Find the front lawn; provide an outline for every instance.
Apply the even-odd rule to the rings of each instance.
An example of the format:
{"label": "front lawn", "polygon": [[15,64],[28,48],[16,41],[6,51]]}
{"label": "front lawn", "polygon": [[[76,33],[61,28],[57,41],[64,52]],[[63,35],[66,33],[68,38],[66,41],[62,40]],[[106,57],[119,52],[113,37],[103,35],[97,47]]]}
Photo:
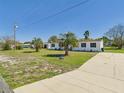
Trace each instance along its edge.
{"label": "front lawn", "polygon": [[115,47],[105,47],[105,52],[118,53],[124,53],[124,49],[119,49]]}
{"label": "front lawn", "polygon": [[[12,88],[16,88],[24,85],[27,84],[44,79],[52,77],[56,75],[61,74],[66,72],[71,71],[79,67],[92,57],[98,53],[90,52],[70,52],[70,55],[66,57],[63,59],[59,59],[59,57],[57,57],[57,55],[64,54],[64,51],[47,50],[43,49],[38,53],[34,52],[34,50],[28,49],[23,49],[25,50],[21,50],[13,51],[14,50],[8,51],[0,51],[0,55],[2,55],[4,59],[0,62],[0,72],[1,74],[7,82]],[[51,56],[51,55],[55,55],[56,56]]]}

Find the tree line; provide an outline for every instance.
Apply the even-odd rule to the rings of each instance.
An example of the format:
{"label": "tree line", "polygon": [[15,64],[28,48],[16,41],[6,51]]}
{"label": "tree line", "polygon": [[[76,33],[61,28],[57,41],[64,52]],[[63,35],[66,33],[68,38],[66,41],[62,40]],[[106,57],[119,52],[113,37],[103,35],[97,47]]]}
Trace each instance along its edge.
{"label": "tree line", "polygon": [[116,25],[110,29],[109,30],[109,31],[105,33],[105,37],[106,35],[108,39],[111,40],[111,41],[113,45],[114,46],[118,48],[118,49],[122,49],[122,48],[124,45],[124,26],[120,24]]}
{"label": "tree line", "polygon": [[[59,38],[56,36],[51,36],[48,41],[50,43],[58,43],[62,46],[60,47],[64,47],[65,51],[65,56],[67,56],[69,52],[69,46],[73,46],[72,47],[76,46],[78,41],[77,38],[74,33],[70,32],[65,33],[61,34],[60,33]],[[14,46],[14,41],[12,37],[7,36],[1,39],[2,50],[6,50],[17,49],[19,50],[22,49],[22,43],[16,41],[16,46]],[[36,53],[37,52],[39,52],[39,51],[43,46],[43,42],[41,38],[36,38],[36,37],[30,42],[25,42],[24,44],[28,43],[29,45],[29,43],[34,46],[31,47],[35,48]],[[89,35],[87,32],[87,30],[84,35],[85,35],[86,39],[88,39]]]}

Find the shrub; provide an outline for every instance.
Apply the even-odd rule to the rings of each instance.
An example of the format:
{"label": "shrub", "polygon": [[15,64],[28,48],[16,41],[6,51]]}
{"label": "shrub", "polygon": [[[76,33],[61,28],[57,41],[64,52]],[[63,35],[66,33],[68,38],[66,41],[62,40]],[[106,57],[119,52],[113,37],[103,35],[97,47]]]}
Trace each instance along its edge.
{"label": "shrub", "polygon": [[16,49],[18,50],[22,50],[24,48],[20,45],[16,45]]}
{"label": "shrub", "polygon": [[11,50],[11,45],[8,43],[4,43],[2,46],[2,50]]}

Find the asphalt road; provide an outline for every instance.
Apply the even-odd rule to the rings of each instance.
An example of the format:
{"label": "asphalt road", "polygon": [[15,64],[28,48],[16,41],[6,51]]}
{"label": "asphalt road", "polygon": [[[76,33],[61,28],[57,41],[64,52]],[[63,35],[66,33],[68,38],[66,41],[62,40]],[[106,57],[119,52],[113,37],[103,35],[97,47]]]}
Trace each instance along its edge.
{"label": "asphalt road", "polygon": [[10,89],[10,88],[7,83],[6,83],[2,77],[0,77],[0,93],[14,93],[12,89]]}

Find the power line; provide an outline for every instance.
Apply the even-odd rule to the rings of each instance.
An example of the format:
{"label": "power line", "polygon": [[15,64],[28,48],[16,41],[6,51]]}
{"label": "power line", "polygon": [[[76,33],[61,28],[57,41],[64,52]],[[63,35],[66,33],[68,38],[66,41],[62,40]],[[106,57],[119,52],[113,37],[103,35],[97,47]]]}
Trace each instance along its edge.
{"label": "power line", "polygon": [[[32,7],[31,7],[26,11],[22,14],[24,15],[20,15],[22,16],[16,18],[15,20],[16,22],[20,20],[18,19],[23,19],[31,16],[35,14],[36,14],[36,13],[39,8],[40,5],[41,7],[42,2],[41,4],[41,0],[38,0],[38,4],[36,4]],[[71,0],[68,2],[73,1]],[[68,4],[68,3],[67,2],[67,4]],[[27,16],[26,17],[26,15],[27,15]]]}
{"label": "power line", "polygon": [[[37,7],[35,7],[35,11],[33,11],[32,14],[31,12],[29,16],[28,14],[29,17],[37,13],[37,11],[39,8]],[[69,4],[71,3],[69,2],[73,0],[68,0],[70,1],[66,3]],[[41,12],[38,12],[38,14],[39,13]],[[77,1],[76,0],[76,2],[77,2]],[[39,3],[40,3],[40,2],[39,1]],[[41,14],[39,14],[39,15],[40,15]]]}
{"label": "power line", "polygon": [[45,17],[40,19],[37,21],[33,22],[30,24],[28,25],[33,25],[45,20],[52,18],[61,14],[68,11],[80,6],[84,4],[89,2],[91,0],[84,0],[79,3],[73,5],[60,11],[56,13]]}
{"label": "power line", "polygon": [[[38,9],[38,8],[41,4],[41,2],[40,4],[41,0],[37,0],[37,3],[39,4],[36,4],[23,13],[23,15],[17,17],[15,20],[17,22],[20,20],[25,18],[25,15],[34,13],[34,11]],[[35,2],[36,2],[36,1],[35,0]]]}

